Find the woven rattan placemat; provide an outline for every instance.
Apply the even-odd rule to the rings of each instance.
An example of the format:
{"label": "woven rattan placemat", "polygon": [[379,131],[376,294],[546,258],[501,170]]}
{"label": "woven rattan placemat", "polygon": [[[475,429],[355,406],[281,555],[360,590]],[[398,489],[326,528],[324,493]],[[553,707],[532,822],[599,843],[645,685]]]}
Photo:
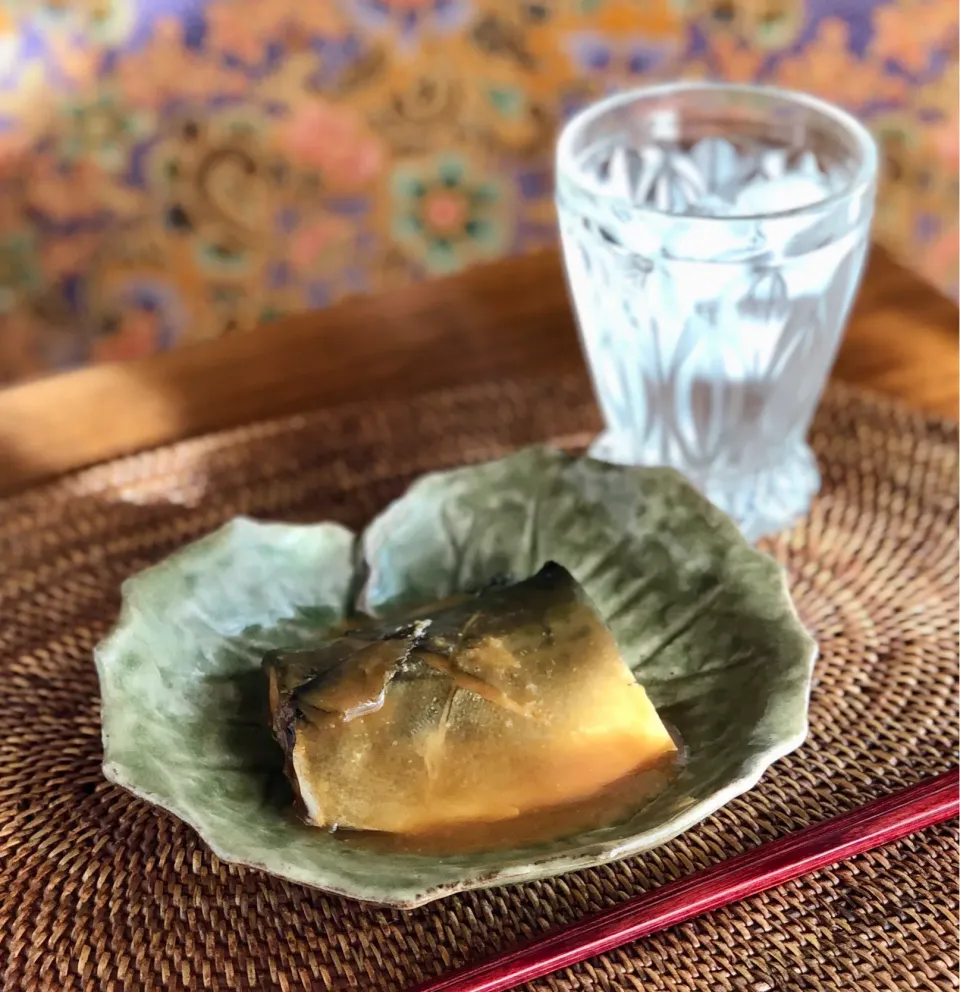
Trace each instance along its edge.
{"label": "woven rattan placemat", "polygon": [[[837,388],[827,395],[813,434],[825,485],[809,519],[768,546],[787,567],[801,613],[821,643],[807,745],[769,772],[759,787],[668,846],[638,859],[549,881],[449,899],[407,914],[362,906],[218,861],[188,827],[102,780],[97,680],[90,652],[116,616],[120,580],[237,513],[297,520],[333,518],[358,527],[423,470],[494,456],[535,439],[582,445],[598,426],[586,383],[572,379],[550,383],[502,384],[424,398],[411,405],[333,411],[230,431],[94,468],[0,503],[0,968],[4,989],[393,989],[448,968],[951,766],[957,745],[957,428]],[[535,983],[536,990],[892,990],[957,987],[957,850],[955,825],[947,824]]]}

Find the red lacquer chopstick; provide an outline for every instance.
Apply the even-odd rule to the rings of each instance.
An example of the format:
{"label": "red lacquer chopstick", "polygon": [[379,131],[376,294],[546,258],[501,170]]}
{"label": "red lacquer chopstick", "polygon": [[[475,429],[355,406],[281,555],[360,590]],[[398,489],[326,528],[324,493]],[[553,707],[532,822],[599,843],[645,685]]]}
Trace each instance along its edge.
{"label": "red lacquer chopstick", "polygon": [[564,927],[558,928],[523,946],[418,985],[409,992],[502,992],[661,930],[905,836],[910,833],[957,816],[960,805],[960,775],[957,768],[829,820],[792,833]]}

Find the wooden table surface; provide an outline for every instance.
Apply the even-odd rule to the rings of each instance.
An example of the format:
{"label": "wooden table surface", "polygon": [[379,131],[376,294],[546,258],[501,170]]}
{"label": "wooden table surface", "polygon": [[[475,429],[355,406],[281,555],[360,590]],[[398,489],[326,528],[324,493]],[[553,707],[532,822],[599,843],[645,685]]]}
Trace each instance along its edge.
{"label": "wooden table surface", "polygon": [[[383,296],[352,301],[328,310],[285,319],[253,333],[235,335],[126,364],[93,367],[0,391],[0,491],[11,491],[74,468],[210,430],[348,401],[401,396],[443,386],[501,377],[560,374],[584,368],[557,253],[545,252],[476,268],[453,278],[420,284]],[[955,419],[958,401],[958,308],[876,248],[834,371],[836,378],[899,397],[917,406]]]}

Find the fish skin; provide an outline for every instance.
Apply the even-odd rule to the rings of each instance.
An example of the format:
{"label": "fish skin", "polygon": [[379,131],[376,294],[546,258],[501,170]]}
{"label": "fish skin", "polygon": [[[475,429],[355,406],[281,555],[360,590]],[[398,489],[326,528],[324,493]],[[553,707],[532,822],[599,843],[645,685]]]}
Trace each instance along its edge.
{"label": "fish skin", "polygon": [[[481,593],[437,603],[389,620],[368,622],[308,651],[273,652],[263,660],[270,681],[273,730],[285,753],[287,771],[310,823],[377,829],[421,821],[404,813],[404,793],[411,809],[429,802],[434,787],[451,809],[470,806],[469,796],[458,798],[456,777],[444,763],[452,760],[445,748],[467,747],[475,739],[489,767],[501,758],[488,738],[498,735],[518,737],[519,755],[501,757],[514,782],[523,759],[550,771],[551,725],[566,727],[578,692],[593,700],[594,719],[598,711],[588,656],[594,655],[602,667],[606,697],[599,700],[601,709],[620,691],[640,693],[638,713],[655,713],[620,656],[615,641],[582,588],[564,567],[550,561],[535,576],[511,585],[497,584]],[[394,790],[381,816],[375,802],[361,799],[363,774],[376,782],[376,790]],[[612,731],[630,741],[620,711],[614,712]],[[467,780],[480,773],[464,766],[464,793]],[[665,729],[660,739],[661,751],[670,747]],[[589,767],[603,768],[596,754]],[[504,798],[506,816],[514,807]],[[377,771],[377,755],[385,766]],[[602,724],[590,732],[602,734]]]}

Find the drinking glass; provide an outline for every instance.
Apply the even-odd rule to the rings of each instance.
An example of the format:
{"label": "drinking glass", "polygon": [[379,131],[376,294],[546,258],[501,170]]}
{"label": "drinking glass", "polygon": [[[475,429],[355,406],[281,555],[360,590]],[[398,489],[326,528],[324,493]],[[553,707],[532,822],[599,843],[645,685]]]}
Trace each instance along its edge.
{"label": "drinking glass", "polygon": [[836,352],[863,269],[875,197],[877,150],[866,129],[842,110],[806,95],[752,86],[684,82],[615,95],[580,112],[563,129],[557,150],[557,201],[566,270],[584,348],[606,427],[591,449],[593,456],[618,463],[675,466],[706,495],[735,519],[750,540],[786,526],[808,509],[821,481],[805,437]]}

